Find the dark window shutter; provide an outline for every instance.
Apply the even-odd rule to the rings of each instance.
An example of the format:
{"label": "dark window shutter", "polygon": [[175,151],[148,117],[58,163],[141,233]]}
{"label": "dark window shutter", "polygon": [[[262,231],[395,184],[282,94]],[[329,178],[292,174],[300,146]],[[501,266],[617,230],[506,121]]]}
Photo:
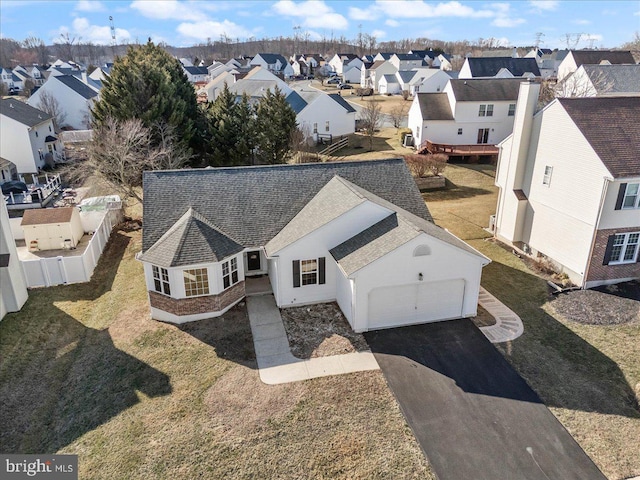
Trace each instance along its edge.
{"label": "dark window shutter", "polygon": [[298,260],[294,260],[293,263],[293,287],[300,287],[300,261]]}
{"label": "dark window shutter", "polygon": [[615,235],[612,235],[608,237],[607,245],[605,251],[603,263],[603,265],[608,265],[611,259],[611,253],[612,251],[615,238]]}
{"label": "dark window shutter", "polygon": [[627,184],[623,182],[620,186],[615,206],[615,210],[620,210],[622,207],[625,195]]}
{"label": "dark window shutter", "polygon": [[320,257],[318,260],[318,283],[320,284],[324,284],[326,283],[325,274],[325,257]]}

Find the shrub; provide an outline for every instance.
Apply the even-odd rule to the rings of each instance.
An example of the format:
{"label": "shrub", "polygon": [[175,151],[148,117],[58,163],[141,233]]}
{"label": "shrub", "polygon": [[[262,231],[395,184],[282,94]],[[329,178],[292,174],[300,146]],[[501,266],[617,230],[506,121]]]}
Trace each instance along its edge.
{"label": "shrub", "polygon": [[443,154],[430,154],[424,155],[418,154],[404,155],[405,162],[414,177],[419,178],[424,177],[428,174],[435,176],[439,175],[443,172],[448,160],[447,156]]}

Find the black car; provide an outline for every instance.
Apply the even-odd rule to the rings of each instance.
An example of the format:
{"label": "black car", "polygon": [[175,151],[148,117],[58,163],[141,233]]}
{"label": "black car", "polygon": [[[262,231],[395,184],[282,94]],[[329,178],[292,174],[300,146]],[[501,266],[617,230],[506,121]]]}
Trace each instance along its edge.
{"label": "black car", "polygon": [[335,77],[331,78],[326,82],[329,84],[340,84],[341,82],[341,80],[339,78]]}
{"label": "black car", "polygon": [[353,88],[352,85],[348,84],[339,84],[338,87],[340,90],[347,89],[351,89]]}

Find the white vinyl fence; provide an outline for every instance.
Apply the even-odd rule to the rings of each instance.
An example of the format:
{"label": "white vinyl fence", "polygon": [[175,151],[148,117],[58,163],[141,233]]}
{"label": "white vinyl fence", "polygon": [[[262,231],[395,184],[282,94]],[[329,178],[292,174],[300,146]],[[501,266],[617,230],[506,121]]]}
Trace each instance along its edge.
{"label": "white vinyl fence", "polygon": [[80,283],[89,281],[108,240],[114,225],[121,221],[121,210],[108,210],[105,215],[100,225],[95,231],[84,252],[75,256],[62,256],[25,260],[21,260],[22,267],[27,281],[27,287],[45,287],[62,284]]}

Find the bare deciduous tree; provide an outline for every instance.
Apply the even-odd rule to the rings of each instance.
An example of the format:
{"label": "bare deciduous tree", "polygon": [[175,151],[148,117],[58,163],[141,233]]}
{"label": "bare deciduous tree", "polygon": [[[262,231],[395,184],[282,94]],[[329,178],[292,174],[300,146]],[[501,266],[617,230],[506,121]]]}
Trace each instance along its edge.
{"label": "bare deciduous tree", "polygon": [[369,151],[373,150],[373,138],[377,129],[380,127],[382,120],[381,106],[375,101],[367,101],[367,106],[361,110],[360,119],[363,131],[369,140]]}
{"label": "bare deciduous tree", "polygon": [[64,126],[67,115],[65,110],[61,106],[57,99],[48,91],[41,91],[37,107],[38,108],[43,111],[54,117],[54,121],[56,125],[56,129],[62,128]]}
{"label": "bare deciduous tree", "polygon": [[426,177],[428,173],[434,176],[440,175],[444,170],[448,160],[448,156],[444,154],[413,154],[409,155],[405,155],[404,158],[407,165],[413,176],[417,178]]}
{"label": "bare deciduous tree", "polygon": [[178,144],[172,127],[166,124],[158,125],[154,128],[156,135],[160,140],[160,144],[155,146],[153,130],[144,126],[140,119],[119,120],[109,118],[94,130],[92,143],[88,147],[88,159],[76,167],[73,175],[80,178],[86,178],[92,175],[124,196],[142,200],[137,190],[142,184],[142,172],[148,170],[173,169],[180,168],[190,159],[190,155]]}
{"label": "bare deciduous tree", "polygon": [[394,107],[389,113],[389,115],[395,128],[399,128],[406,116],[406,108],[407,104],[401,103]]}
{"label": "bare deciduous tree", "polygon": [[579,74],[583,70],[578,70],[557,84],[555,90],[555,96],[563,98],[570,97],[587,97],[605,94],[613,89],[614,83],[612,79],[608,78],[607,74],[602,70],[595,71],[591,76],[586,73]]}

